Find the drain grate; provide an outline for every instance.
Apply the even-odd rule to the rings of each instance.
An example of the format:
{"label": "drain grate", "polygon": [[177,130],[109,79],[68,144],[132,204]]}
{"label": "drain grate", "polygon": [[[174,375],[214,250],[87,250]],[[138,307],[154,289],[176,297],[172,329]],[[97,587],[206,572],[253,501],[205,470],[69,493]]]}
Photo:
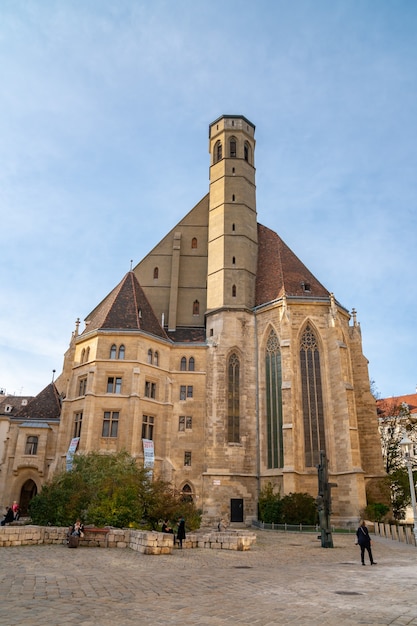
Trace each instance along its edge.
{"label": "drain grate", "polygon": [[240,566],[234,566],[235,569],[250,569],[253,567],[251,566],[242,565]]}
{"label": "drain grate", "polygon": [[350,591],[335,591],[336,594],[341,595],[349,595],[349,596],[364,595],[360,592]]}

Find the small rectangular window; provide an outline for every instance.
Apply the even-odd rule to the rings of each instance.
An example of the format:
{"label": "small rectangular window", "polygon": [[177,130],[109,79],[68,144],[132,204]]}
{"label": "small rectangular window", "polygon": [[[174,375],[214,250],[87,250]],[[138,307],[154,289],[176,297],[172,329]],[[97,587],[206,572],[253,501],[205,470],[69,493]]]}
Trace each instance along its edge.
{"label": "small rectangular window", "polygon": [[87,382],[87,377],[85,376],[80,378],[79,377],[78,388],[78,396],[84,396],[86,392]]}
{"label": "small rectangular window", "polygon": [[121,393],[122,379],[121,377],[109,377],[107,383],[107,393],[112,393],[119,394]]}
{"label": "small rectangular window", "polygon": [[192,455],[191,451],[185,451],[184,454],[184,466],[191,466],[191,461]]}
{"label": "small rectangular window", "polygon": [[83,414],[82,412],[79,412],[75,414],[74,419],[74,426],[73,437],[80,437],[81,433],[82,422]]}
{"label": "small rectangular window", "polygon": [[145,397],[147,397],[155,399],[156,397],[156,383],[151,382],[149,381],[145,381]]}
{"label": "small rectangular window", "polygon": [[179,431],[185,431],[185,416],[179,416]]}
{"label": "small rectangular window", "polygon": [[28,436],[26,442],[25,450],[25,454],[30,455],[37,455],[38,440],[38,436]]}
{"label": "small rectangular window", "polygon": [[187,398],[192,398],[193,396],[193,386],[187,386]]}
{"label": "small rectangular window", "polygon": [[142,422],[142,439],[154,440],[153,439],[154,421],[154,417],[152,416],[143,415]]}
{"label": "small rectangular window", "polygon": [[117,437],[118,433],[119,412],[106,411],[104,413],[102,433],[102,437],[113,438]]}
{"label": "small rectangular window", "polygon": [[181,385],[180,388],[180,400],[186,400],[186,397],[187,389],[185,385]]}

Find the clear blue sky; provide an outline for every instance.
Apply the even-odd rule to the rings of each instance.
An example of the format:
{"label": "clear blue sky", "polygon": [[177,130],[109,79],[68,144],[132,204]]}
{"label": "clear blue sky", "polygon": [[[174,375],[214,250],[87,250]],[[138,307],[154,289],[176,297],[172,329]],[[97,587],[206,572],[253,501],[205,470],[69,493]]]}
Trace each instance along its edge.
{"label": "clear blue sky", "polygon": [[59,373],[77,316],[83,319],[138,261],[208,192],[208,124],[223,114],[243,114],[256,125],[257,205],[259,222],[276,231],[334,296],[348,309],[357,308],[370,375],[383,398],[416,391],[417,307],[416,270],[417,208],[417,2],[401,0],[220,0],[2,0],[0,7],[0,205],[1,209],[0,318],[0,387],[13,394],[36,395],[51,381],[53,368]]}

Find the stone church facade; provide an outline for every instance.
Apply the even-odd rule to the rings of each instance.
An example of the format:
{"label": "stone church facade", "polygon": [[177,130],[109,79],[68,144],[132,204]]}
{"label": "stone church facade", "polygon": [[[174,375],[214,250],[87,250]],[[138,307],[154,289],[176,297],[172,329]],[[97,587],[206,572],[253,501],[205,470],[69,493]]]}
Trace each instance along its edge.
{"label": "stone church facade", "polygon": [[[12,444],[13,436],[6,441],[0,475],[0,496],[3,501],[17,499],[29,475],[38,490],[52,473],[66,466],[71,441],[78,452],[126,450],[143,463],[145,444],[153,450],[153,472],[193,498],[208,523],[223,517],[248,523],[257,516],[258,491],[271,481],[281,493],[304,492],[317,496],[317,466],[321,449],[326,452],[333,497],[333,523],[355,524],[366,503],[366,485],[384,476],[375,403],[370,388],[367,361],[362,351],[361,331],[354,310],[351,315],[313,275],[275,232],[257,222],[255,171],[255,126],[243,116],[223,115],[209,126],[210,181],[209,192],[87,316],[84,330],[77,321],[59,378],[44,391],[59,396],[58,424],[48,415],[38,435],[50,437],[44,448],[49,460],[42,459],[42,473],[35,469],[32,458]],[[23,423],[42,422],[41,416],[30,412],[30,401],[24,417],[9,417],[9,432],[21,430]]]}

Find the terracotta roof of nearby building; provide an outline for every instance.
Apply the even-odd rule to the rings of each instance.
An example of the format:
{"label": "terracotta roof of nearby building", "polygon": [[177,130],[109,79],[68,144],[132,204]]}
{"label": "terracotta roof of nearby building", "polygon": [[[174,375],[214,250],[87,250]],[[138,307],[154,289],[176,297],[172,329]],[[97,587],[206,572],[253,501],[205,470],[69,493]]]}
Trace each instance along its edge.
{"label": "terracotta roof of nearby building", "polygon": [[136,330],[141,330],[166,339],[168,337],[158,321],[150,304],[134,273],[130,271],[124,277],[120,283],[110,293],[86,318],[86,327],[83,332],[84,333],[99,329]]}
{"label": "terracotta roof of nearby building", "polygon": [[417,393],[399,396],[391,397],[377,400],[377,410],[379,414],[383,413],[386,415],[395,408],[397,408],[403,404],[403,403],[407,405],[411,415],[417,417]]}
{"label": "terracotta roof of nearby building", "polygon": [[15,417],[23,417],[33,421],[57,419],[60,417],[61,407],[61,400],[54,383],[51,383],[46,387],[35,397],[30,400],[27,405],[22,407]]}
{"label": "terracotta roof of nearby building", "polygon": [[283,296],[300,296],[314,299],[320,297],[326,297],[330,295],[327,290],[315,277],[275,232],[258,223],[258,260],[255,304],[258,306],[275,300]]}

